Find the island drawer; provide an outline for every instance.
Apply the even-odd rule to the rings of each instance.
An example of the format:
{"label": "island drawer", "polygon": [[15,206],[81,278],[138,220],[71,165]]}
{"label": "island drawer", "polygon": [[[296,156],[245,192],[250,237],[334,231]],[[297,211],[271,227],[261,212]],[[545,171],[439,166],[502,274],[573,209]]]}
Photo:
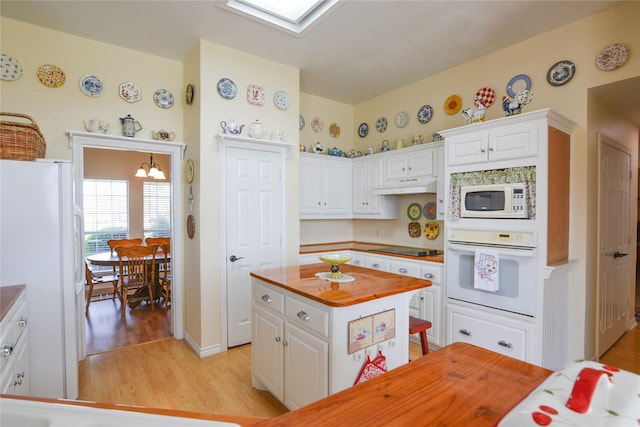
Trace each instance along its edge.
{"label": "island drawer", "polygon": [[284,313],[284,304],[285,298],[284,293],[278,291],[270,287],[265,286],[255,279],[253,281],[253,295],[252,295],[254,303],[260,306],[265,307],[280,313]]}
{"label": "island drawer", "polygon": [[286,299],[285,310],[285,314],[288,320],[304,329],[314,332],[324,337],[328,337],[329,327],[329,313],[326,311],[305,302],[292,297],[287,296]]}

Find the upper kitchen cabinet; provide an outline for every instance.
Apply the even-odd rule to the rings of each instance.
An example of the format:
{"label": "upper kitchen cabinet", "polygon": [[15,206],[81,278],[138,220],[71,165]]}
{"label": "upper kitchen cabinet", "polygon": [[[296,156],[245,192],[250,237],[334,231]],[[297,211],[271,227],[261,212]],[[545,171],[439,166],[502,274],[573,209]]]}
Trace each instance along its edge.
{"label": "upper kitchen cabinet", "polygon": [[383,181],[384,157],[377,155],[375,156],[367,156],[353,159],[353,218],[392,219],[398,218],[399,210],[399,201],[397,197],[388,197],[374,194],[373,189],[381,186]]}
{"label": "upper kitchen cabinet", "polygon": [[351,218],[352,192],[352,168],[350,159],[341,158],[318,154],[306,153],[300,153],[300,219]]}
{"label": "upper kitchen cabinet", "polygon": [[407,148],[393,152],[384,155],[384,176],[383,181],[385,186],[393,183],[398,182],[430,176],[435,176],[436,169],[435,160],[436,154],[434,149],[425,145],[420,145],[413,147]]}

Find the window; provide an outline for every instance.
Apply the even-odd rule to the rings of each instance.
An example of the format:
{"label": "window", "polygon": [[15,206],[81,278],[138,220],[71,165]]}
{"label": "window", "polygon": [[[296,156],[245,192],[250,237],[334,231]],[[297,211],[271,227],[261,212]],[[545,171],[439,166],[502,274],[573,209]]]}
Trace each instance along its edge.
{"label": "window", "polygon": [[128,180],[95,179],[83,179],[84,226],[85,252],[87,256],[96,253],[110,251],[107,242],[110,239],[118,239],[127,238],[129,234],[128,207]]}
{"label": "window", "polygon": [[170,183],[166,182],[143,182],[144,228],[144,237],[170,237],[171,233],[170,223],[171,211],[171,192]]}

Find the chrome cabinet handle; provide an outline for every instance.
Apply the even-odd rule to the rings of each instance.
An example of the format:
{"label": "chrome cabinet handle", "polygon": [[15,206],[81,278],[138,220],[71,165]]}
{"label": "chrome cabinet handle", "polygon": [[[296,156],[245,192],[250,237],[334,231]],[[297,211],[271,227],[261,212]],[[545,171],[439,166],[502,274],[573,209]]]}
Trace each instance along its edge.
{"label": "chrome cabinet handle", "polygon": [[267,303],[271,303],[272,301],[271,297],[267,294],[265,294],[260,298]]}
{"label": "chrome cabinet handle", "polygon": [[2,345],[0,349],[0,355],[4,357],[7,357],[11,355],[14,349],[14,345],[11,343],[6,343]]}
{"label": "chrome cabinet handle", "polygon": [[409,271],[405,268],[400,268],[398,271],[401,273],[405,274]]}
{"label": "chrome cabinet handle", "polygon": [[279,337],[275,337],[275,342],[280,342],[281,341],[281,337],[277,336]]}
{"label": "chrome cabinet handle", "polygon": [[427,279],[432,279],[436,276],[432,273],[425,273],[424,276]]}
{"label": "chrome cabinet handle", "polygon": [[460,329],[459,332],[461,334],[469,337],[472,336],[471,332],[469,330],[465,329]]}
{"label": "chrome cabinet handle", "polygon": [[499,342],[498,340],[498,344],[503,347],[511,349],[513,348],[513,345],[509,342],[504,340],[500,340]]}
{"label": "chrome cabinet handle", "polygon": [[235,262],[239,260],[245,258],[243,257],[236,257],[235,255],[231,255],[229,259],[231,262]]}
{"label": "chrome cabinet handle", "polygon": [[17,321],[17,325],[20,327],[25,327],[27,324],[27,319],[26,317],[22,317],[21,319]]}
{"label": "chrome cabinet handle", "polygon": [[616,251],[613,255],[614,258],[619,258],[624,257],[630,255],[627,253],[621,253],[618,251]]}
{"label": "chrome cabinet handle", "polygon": [[310,316],[305,312],[304,311],[300,311],[297,313],[297,317],[301,319],[301,320],[308,321],[310,320]]}
{"label": "chrome cabinet handle", "polygon": [[285,339],[282,343],[283,346],[288,346],[288,343]]}
{"label": "chrome cabinet handle", "polygon": [[354,265],[360,265],[360,261],[358,260],[353,260],[351,263]]}
{"label": "chrome cabinet handle", "polygon": [[485,148],[481,148],[480,151],[481,153],[485,153],[486,151],[486,149]]}
{"label": "chrome cabinet handle", "polygon": [[374,263],[373,265],[372,263],[372,267],[378,269],[380,267],[378,263]]}

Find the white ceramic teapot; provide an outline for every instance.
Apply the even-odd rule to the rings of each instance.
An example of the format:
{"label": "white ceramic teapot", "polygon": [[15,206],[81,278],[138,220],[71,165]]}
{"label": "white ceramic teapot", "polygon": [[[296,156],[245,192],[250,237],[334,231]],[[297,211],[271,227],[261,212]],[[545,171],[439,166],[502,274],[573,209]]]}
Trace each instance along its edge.
{"label": "white ceramic teapot", "polygon": [[249,136],[253,138],[259,139],[263,139],[264,129],[263,124],[258,121],[258,119],[256,119],[256,121],[251,124],[249,130]]}
{"label": "white ceramic teapot", "polygon": [[220,124],[224,132],[228,134],[238,135],[241,134],[244,125],[239,125],[232,119],[231,118],[228,122],[224,121],[221,121]]}
{"label": "white ceramic teapot", "polygon": [[104,121],[103,121],[96,118],[86,121],[85,119],[84,124],[85,129],[89,132],[95,133],[99,132],[106,133],[109,127],[109,124]]}

